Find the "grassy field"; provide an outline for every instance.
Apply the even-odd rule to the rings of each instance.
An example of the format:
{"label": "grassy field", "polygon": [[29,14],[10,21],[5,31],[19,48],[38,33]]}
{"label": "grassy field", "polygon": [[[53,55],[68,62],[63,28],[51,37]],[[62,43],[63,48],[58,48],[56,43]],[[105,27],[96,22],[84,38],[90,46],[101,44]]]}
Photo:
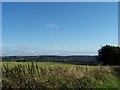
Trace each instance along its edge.
{"label": "grassy field", "polygon": [[62,63],[54,62],[33,62],[35,63],[27,62],[3,62],[2,65],[2,79],[3,87],[4,89],[13,88],[24,88],[28,89],[33,88],[104,88],[109,89],[113,88],[116,89],[120,89],[120,66],[95,66],[79,65]]}
{"label": "grassy field", "polygon": [[[59,66],[65,68],[70,68],[76,66],[88,67],[92,68],[90,67],[97,67],[95,66],[83,65],[79,65],[70,63],[58,62],[34,62],[34,64],[36,64],[41,67],[52,67]],[[30,62],[2,62],[2,65],[7,65],[8,63],[9,67],[14,67],[14,66],[19,64],[23,65],[27,65],[32,63]]]}

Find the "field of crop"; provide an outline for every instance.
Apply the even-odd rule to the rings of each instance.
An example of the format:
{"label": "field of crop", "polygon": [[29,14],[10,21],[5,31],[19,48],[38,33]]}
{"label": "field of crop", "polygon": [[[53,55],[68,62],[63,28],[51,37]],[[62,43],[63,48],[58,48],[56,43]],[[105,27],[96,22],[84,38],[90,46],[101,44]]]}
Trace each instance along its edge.
{"label": "field of crop", "polygon": [[[90,67],[96,67],[96,66],[82,65],[78,65],[73,63],[72,65],[72,63],[58,62],[34,62],[34,64],[36,64],[40,67],[50,67],[59,66],[65,68],[70,68],[76,66],[88,67],[92,68]],[[2,62],[2,65],[7,65],[8,63],[9,67],[12,67],[19,64],[23,65],[27,65],[30,64],[31,66],[31,62]]]}
{"label": "field of crop", "polygon": [[14,88],[24,88],[28,89],[33,88],[55,88],[104,88],[109,89],[113,88],[116,89],[120,89],[120,66],[91,66],[79,65],[62,63],[54,62],[33,62],[35,63],[27,62],[3,62],[2,65],[2,84],[3,89]]}

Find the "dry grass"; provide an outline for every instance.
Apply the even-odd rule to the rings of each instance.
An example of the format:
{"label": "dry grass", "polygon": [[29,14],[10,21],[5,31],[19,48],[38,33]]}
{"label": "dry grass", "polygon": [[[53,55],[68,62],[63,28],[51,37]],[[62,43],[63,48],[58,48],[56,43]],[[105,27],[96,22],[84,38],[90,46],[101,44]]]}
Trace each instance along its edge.
{"label": "dry grass", "polygon": [[[13,88],[27,88],[25,89],[34,88],[119,88],[119,84],[120,68],[119,66],[97,66],[93,68],[91,68],[83,66],[75,66],[70,68],[66,67],[57,66],[45,67],[41,67],[35,63],[31,62],[33,63],[25,65],[20,64],[14,65],[15,66],[9,68],[9,65],[3,65],[2,70],[3,77],[2,79],[3,87],[4,89]],[[116,84],[110,84],[114,82]],[[113,81],[110,81],[111,80]],[[106,83],[108,84],[105,84]]]}

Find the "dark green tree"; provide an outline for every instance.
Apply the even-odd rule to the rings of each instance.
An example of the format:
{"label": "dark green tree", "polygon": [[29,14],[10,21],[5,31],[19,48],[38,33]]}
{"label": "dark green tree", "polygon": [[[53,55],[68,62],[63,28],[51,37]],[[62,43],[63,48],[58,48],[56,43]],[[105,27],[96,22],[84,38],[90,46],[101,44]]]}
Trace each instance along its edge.
{"label": "dark green tree", "polygon": [[108,45],[104,46],[100,49],[98,51],[98,60],[102,61],[103,63],[103,65],[120,65],[120,47],[116,46],[113,46]]}

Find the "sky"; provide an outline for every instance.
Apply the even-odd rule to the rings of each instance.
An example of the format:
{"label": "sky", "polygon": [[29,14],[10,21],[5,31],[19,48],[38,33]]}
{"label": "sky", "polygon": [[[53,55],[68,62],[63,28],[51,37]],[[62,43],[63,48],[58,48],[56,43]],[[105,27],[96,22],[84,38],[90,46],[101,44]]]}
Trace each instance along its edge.
{"label": "sky", "polygon": [[64,2],[58,3],[53,2],[45,3],[41,2],[37,3],[30,2],[12,3],[4,2],[2,5],[2,37],[3,51],[3,55],[35,55],[83,55],[81,54],[88,55],[96,55],[98,51],[97,50],[101,48],[103,46],[107,44],[112,45],[117,45],[118,43],[118,3],[116,2],[81,2],[77,3],[69,2]]}

